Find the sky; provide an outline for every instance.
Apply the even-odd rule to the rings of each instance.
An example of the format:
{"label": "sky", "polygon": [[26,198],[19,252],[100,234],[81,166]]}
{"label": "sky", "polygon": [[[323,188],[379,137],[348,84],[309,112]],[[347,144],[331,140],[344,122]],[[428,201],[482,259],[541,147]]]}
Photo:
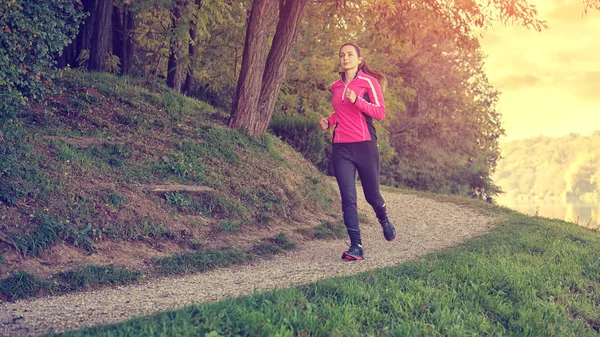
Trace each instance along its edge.
{"label": "sky", "polygon": [[480,40],[483,52],[487,55],[485,70],[492,85],[501,92],[498,107],[506,134],[500,141],[507,141],[542,136],[559,137],[572,133],[588,136],[600,128],[600,11],[589,10],[587,16],[583,14],[583,0],[528,0],[538,8],[539,19],[546,21],[549,28],[539,32],[516,25],[504,26],[498,23],[484,32]]}

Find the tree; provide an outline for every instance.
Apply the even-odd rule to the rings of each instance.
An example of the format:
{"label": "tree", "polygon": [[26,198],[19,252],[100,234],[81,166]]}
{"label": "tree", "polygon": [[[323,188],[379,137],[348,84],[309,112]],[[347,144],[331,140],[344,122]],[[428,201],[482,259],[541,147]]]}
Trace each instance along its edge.
{"label": "tree", "polygon": [[[189,34],[190,38],[188,49],[188,54],[191,60],[187,67],[187,72],[185,81],[182,89],[185,94],[189,95],[191,91],[194,77],[194,66],[193,61],[197,58],[198,54],[198,36],[197,32],[198,30],[196,24],[199,20],[199,16],[197,13],[190,22]],[[202,0],[195,0],[196,12],[200,11],[202,6]]]}
{"label": "tree", "polygon": [[110,38],[112,34],[111,28],[112,8],[112,0],[97,0],[96,9],[96,13],[90,45],[90,55],[88,67],[88,70],[102,72],[106,70],[107,59],[109,52],[111,49]]}
{"label": "tree", "polygon": [[77,36],[69,45],[65,47],[63,51],[58,58],[58,67],[62,68],[68,65],[72,67],[78,66],[78,58],[84,50],[89,51],[91,37],[93,30],[93,26],[95,18],[95,0],[82,0],[81,2],[83,6],[82,10],[86,15],[79,26]]}
{"label": "tree", "polygon": [[171,22],[170,29],[171,33],[170,50],[167,68],[167,85],[172,88],[177,92],[181,92],[183,71],[181,63],[181,52],[182,44],[178,30],[181,30],[180,23],[182,19],[182,12],[187,5],[187,1],[175,0],[172,5],[171,12]]}
{"label": "tree", "polygon": [[[259,136],[264,134],[268,127],[279,91],[284,80],[291,54],[297,38],[302,17],[307,0],[279,0],[279,19],[272,45],[266,60],[264,55],[271,25],[274,8],[274,0],[255,0],[251,11],[244,50],[244,55],[240,77],[229,124],[230,127],[243,129],[253,136]],[[246,62],[248,58],[252,59]]]}
{"label": "tree", "polygon": [[273,22],[276,11],[275,0],[253,0],[253,2],[247,29],[242,62],[236,93],[233,103],[231,117],[229,123],[229,127],[246,129],[250,134],[257,135],[252,131],[257,129],[257,125],[261,122],[257,114],[257,110],[260,97],[259,97],[262,85],[262,78],[266,65],[267,56],[266,51],[270,28]]}
{"label": "tree", "polygon": [[113,4],[112,21],[112,28],[113,34],[112,43],[112,53],[119,58],[121,66],[121,74],[125,75],[130,73],[132,69],[134,50],[133,36],[135,31],[135,27],[134,14],[131,7],[130,0],[126,0],[121,4]]}
{"label": "tree", "polygon": [[600,0],[584,0],[585,2],[585,6],[584,13],[587,14],[587,11],[590,9],[600,10]]}
{"label": "tree", "polygon": [[[242,67],[229,123],[229,127],[245,129],[251,135],[260,136],[266,131],[272,111],[259,111],[258,101],[262,109],[273,109],[279,90],[280,82],[269,78],[278,79],[284,76],[289,59],[288,48],[293,48],[306,0],[279,0],[280,15],[275,34],[274,42],[279,39],[286,42],[286,48],[281,48],[281,44],[274,44],[269,53],[269,59],[281,61],[279,64],[271,64],[266,68],[264,55],[268,36],[270,16],[265,16],[274,5],[275,0],[254,0],[248,26]],[[397,2],[387,1],[375,4],[371,4],[360,1],[343,1],[353,15],[355,9],[373,6],[379,9],[382,22],[388,22],[386,16],[424,6],[448,24],[455,39],[469,41],[472,34],[472,25],[487,27],[496,19],[504,22],[517,21],[525,26],[540,30],[545,27],[545,22],[536,19],[536,8],[528,4],[526,0],[518,0],[510,1],[494,0],[485,5],[471,1],[461,2],[448,2],[440,0],[427,0],[422,3],[405,1]]]}

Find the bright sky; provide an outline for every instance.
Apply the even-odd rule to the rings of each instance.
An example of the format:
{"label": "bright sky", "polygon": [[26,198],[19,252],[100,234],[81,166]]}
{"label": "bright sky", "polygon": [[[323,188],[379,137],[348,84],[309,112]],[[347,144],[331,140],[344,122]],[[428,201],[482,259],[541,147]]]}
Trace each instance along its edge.
{"label": "bright sky", "polygon": [[481,41],[482,49],[487,56],[486,63],[486,72],[492,84],[502,92],[498,105],[506,135],[502,140],[507,141],[535,137],[540,135],[558,137],[573,133],[587,136],[600,129],[600,12],[596,10],[589,10],[587,16],[583,16],[583,0],[529,0],[530,4],[535,4],[539,13],[539,18],[546,21],[549,29],[539,32],[515,25],[506,27],[498,24],[484,32]]}

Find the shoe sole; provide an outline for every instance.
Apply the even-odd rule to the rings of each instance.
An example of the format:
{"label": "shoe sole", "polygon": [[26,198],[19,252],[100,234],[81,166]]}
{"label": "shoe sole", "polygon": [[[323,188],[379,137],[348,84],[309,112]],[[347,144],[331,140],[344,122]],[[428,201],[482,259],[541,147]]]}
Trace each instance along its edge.
{"label": "shoe sole", "polygon": [[391,242],[395,240],[396,238],[396,236],[391,239],[385,239],[389,242]]}
{"label": "shoe sole", "polygon": [[359,261],[364,260],[364,257],[356,256],[349,254],[346,252],[345,251],[342,255],[342,259],[345,261]]}

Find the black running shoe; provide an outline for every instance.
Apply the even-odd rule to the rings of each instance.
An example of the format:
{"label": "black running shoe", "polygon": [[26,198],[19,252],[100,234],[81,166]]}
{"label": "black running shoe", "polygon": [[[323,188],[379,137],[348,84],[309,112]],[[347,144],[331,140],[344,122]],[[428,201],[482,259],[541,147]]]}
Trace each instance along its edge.
{"label": "black running shoe", "polygon": [[362,246],[354,244],[352,245],[351,245],[347,251],[343,252],[342,257],[343,260],[348,261],[355,261],[364,260],[364,254]]}
{"label": "black running shoe", "polygon": [[396,231],[394,227],[387,217],[383,220],[379,221],[382,227],[384,236],[387,241],[390,242],[395,240],[396,238]]}

